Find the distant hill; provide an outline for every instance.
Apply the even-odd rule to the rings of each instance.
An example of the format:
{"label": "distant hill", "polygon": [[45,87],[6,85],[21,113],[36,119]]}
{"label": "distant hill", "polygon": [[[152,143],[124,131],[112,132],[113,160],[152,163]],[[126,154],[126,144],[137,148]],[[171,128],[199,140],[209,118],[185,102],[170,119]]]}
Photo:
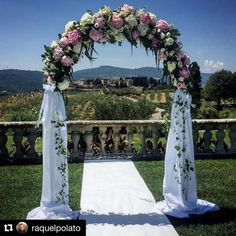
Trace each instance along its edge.
{"label": "distant hill", "polygon": [[[9,69],[7,70],[0,70],[0,91],[6,90],[11,93],[14,93],[30,91],[37,89],[42,89],[43,72],[37,71],[19,70],[13,69]],[[109,66],[101,66],[99,67],[90,69],[86,69],[77,71],[73,73],[74,80],[78,80],[82,78],[87,78],[94,79],[100,77],[112,77],[116,76],[119,77],[144,76],[156,78],[162,78],[162,69],[154,67],[145,67],[134,69],[124,68]],[[209,78],[210,74],[202,73],[202,84],[204,85]]]}
{"label": "distant hill", "polygon": [[6,90],[7,91],[11,93],[23,92],[30,91],[37,89],[41,89],[42,87],[43,73],[39,71],[18,70],[14,69],[10,69],[8,70],[0,70],[0,91]]}
{"label": "distant hill", "polygon": [[90,78],[107,77],[111,77],[116,76],[120,77],[143,76],[158,78],[162,78],[162,70],[160,67],[159,69],[155,67],[145,67],[134,69],[109,66],[101,66],[96,68],[88,69],[81,70],[74,72],[73,76],[75,80],[77,80],[81,78]]}

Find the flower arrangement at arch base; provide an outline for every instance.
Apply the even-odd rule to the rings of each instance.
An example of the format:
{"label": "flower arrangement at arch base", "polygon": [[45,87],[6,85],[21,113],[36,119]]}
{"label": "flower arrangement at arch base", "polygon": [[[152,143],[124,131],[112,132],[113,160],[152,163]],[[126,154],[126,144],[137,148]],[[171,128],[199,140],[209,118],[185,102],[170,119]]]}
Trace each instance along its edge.
{"label": "flower arrangement at arch base", "polygon": [[89,12],[84,14],[79,21],[71,21],[66,24],[64,33],[59,34],[59,40],[51,42],[51,46],[45,46],[45,52],[42,56],[45,65],[43,70],[46,84],[55,84],[57,89],[61,91],[67,89],[71,81],[73,70],[72,66],[78,62],[81,57],[85,56],[93,61],[94,46],[95,42],[102,44],[110,43],[113,44],[117,43],[121,45],[122,41],[126,39],[131,45],[136,47],[140,44],[145,48],[146,52],[150,51],[154,54],[156,63],[163,59],[163,76],[170,75],[173,85],[179,87],[184,87],[189,75],[188,67],[190,63],[190,59],[182,50],[182,44],[177,37],[181,34],[174,26],[161,19],[158,20],[156,16],[151,12],[147,12],[143,9],[136,9],[133,7],[126,4],[115,10],[112,10],[108,7],[104,6],[96,13]]}

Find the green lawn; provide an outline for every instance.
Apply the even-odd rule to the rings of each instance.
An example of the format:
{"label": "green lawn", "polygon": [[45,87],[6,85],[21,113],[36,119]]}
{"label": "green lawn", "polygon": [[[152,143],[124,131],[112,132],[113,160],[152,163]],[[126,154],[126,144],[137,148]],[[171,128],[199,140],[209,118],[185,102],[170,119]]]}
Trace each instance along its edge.
{"label": "green lawn", "polygon": [[[189,219],[178,219],[171,217],[168,217],[179,234],[185,236],[213,236],[236,235],[236,171],[236,160],[229,159],[227,160],[197,160],[196,163],[198,186],[198,194],[199,198],[207,200],[216,203],[220,206],[221,210],[217,212],[210,213],[200,216],[194,216]],[[42,165],[32,165],[30,166],[0,166],[0,196],[1,200],[0,211],[0,219],[24,219],[29,211],[39,205],[41,195]],[[156,201],[162,200],[162,193],[163,169],[164,161],[135,161],[136,167],[144,179],[147,185],[155,197]],[[83,168],[83,164],[69,164],[70,198],[70,205],[73,210],[79,209],[80,195],[82,180]]]}

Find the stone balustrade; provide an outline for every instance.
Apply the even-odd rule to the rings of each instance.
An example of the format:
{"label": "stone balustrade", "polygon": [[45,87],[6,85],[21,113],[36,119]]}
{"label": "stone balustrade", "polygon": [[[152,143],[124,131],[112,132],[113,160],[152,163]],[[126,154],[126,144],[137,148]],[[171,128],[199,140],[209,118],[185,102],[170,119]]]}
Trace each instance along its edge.
{"label": "stone balustrade", "polygon": [[[81,120],[77,121],[67,121],[68,131],[68,155],[69,161],[81,161],[85,159],[121,158],[144,159],[164,159],[167,132],[164,131],[165,121],[161,120],[120,120],[92,121]],[[35,127],[36,122],[0,122],[0,163],[7,163],[12,162],[17,163],[23,163],[23,161],[32,160],[40,163],[42,159],[42,130],[40,126],[38,130]],[[232,154],[236,154],[236,119],[222,119],[212,120],[193,120],[193,134],[195,153],[196,157],[201,156],[211,156]]]}

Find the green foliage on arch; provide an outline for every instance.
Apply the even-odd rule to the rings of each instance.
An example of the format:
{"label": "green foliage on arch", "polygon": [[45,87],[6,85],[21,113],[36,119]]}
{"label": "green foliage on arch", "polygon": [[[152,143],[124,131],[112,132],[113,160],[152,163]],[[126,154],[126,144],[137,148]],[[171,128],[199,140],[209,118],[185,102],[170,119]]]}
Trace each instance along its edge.
{"label": "green foliage on arch", "polygon": [[189,72],[188,67],[190,63],[190,59],[182,50],[182,43],[178,40],[179,32],[174,26],[161,19],[158,20],[156,16],[151,12],[147,12],[143,9],[136,9],[133,7],[126,4],[115,10],[113,10],[108,7],[104,6],[97,13],[89,12],[84,14],[79,21],[71,21],[66,24],[64,33],[59,34],[59,40],[51,42],[51,46],[45,46],[45,53],[42,55],[45,66],[44,67],[45,82],[49,84],[55,84],[60,91],[67,88],[73,72],[72,66],[78,62],[84,56],[93,61],[93,53],[96,52],[94,48],[94,43],[104,44],[108,43],[121,45],[123,40],[127,40],[132,46],[136,47],[139,45],[143,46],[146,52],[153,52],[156,62],[163,59],[163,75],[165,76],[169,74],[174,85],[178,87],[185,87],[186,80],[189,76]]}

